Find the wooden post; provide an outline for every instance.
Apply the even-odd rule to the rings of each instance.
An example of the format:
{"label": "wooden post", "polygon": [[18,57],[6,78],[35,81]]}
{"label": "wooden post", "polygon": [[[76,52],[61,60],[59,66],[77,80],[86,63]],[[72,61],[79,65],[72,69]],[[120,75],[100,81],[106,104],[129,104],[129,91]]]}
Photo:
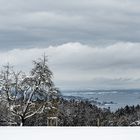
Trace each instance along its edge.
{"label": "wooden post", "polygon": [[58,118],[56,117],[47,117],[47,126],[57,126],[58,124]]}
{"label": "wooden post", "polygon": [[97,125],[99,128],[100,124],[100,119],[98,117],[97,121]]}

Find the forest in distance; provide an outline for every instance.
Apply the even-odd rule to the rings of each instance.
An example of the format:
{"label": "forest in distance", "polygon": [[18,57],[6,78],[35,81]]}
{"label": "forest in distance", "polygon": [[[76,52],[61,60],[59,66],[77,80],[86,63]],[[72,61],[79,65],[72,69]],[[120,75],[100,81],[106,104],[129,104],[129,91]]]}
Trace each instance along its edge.
{"label": "forest in distance", "polygon": [[51,70],[49,69],[46,56],[44,55],[43,57],[33,61],[33,67],[30,72],[30,75],[26,75],[26,73],[19,71],[15,71],[13,67],[8,64],[3,67],[0,74],[0,126],[99,126],[140,126],[140,105],[132,106],[127,106],[120,108],[113,112],[108,108],[101,108],[95,105],[90,103],[88,100],[86,101],[71,99],[70,100],[63,98],[63,95],[61,94],[61,90],[56,87],[52,79],[53,74]]}

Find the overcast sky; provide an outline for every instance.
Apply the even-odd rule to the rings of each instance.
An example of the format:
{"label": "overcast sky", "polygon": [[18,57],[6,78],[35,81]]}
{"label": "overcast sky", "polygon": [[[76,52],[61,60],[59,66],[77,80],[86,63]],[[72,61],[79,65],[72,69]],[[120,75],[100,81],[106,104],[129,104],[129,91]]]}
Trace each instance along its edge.
{"label": "overcast sky", "polygon": [[140,0],[63,0],[56,0],[58,1],[50,0],[0,0],[0,66],[8,62],[9,62],[17,68],[15,69],[21,69],[28,72],[32,65],[32,60],[41,56],[44,52],[48,55],[49,65],[54,74],[54,79],[56,84],[60,89],[69,88],[79,88],[108,89],[140,88],[140,11]]}

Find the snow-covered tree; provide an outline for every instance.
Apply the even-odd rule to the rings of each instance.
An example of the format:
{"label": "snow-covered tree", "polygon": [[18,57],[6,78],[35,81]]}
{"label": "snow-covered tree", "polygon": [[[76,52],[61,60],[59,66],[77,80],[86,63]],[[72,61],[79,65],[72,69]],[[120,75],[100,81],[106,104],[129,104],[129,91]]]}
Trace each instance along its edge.
{"label": "snow-covered tree", "polygon": [[39,59],[35,61],[33,61],[34,66],[29,76],[27,76],[21,72],[22,71],[18,72],[13,71],[9,65],[5,66],[4,69],[1,74],[1,92],[7,103],[9,110],[13,115],[16,119],[18,124],[19,124],[24,127],[25,121],[26,119],[35,115],[39,113],[43,113],[45,111],[48,116],[51,117],[56,117],[58,110],[58,103],[59,91],[54,85],[52,78],[53,75],[47,64],[47,60],[45,54],[44,57]]}

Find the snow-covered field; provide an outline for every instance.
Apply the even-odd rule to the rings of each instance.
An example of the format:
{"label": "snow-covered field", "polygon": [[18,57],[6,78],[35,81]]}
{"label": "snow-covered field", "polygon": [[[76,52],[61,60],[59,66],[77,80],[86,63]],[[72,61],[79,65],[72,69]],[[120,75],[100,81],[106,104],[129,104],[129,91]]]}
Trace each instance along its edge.
{"label": "snow-covered field", "polygon": [[98,140],[138,140],[140,139],[140,135],[139,131],[140,129],[135,127],[128,128],[122,127],[124,128],[118,127],[112,127],[104,128],[98,127],[100,128],[94,127],[71,127],[52,127],[44,128],[46,127],[41,127],[33,128],[35,127],[30,128],[26,127],[22,128],[17,127],[11,128],[1,128],[0,131],[1,139],[6,140],[29,140],[47,139],[56,140],[80,140],[86,140],[84,139],[91,140],[93,139]]}

